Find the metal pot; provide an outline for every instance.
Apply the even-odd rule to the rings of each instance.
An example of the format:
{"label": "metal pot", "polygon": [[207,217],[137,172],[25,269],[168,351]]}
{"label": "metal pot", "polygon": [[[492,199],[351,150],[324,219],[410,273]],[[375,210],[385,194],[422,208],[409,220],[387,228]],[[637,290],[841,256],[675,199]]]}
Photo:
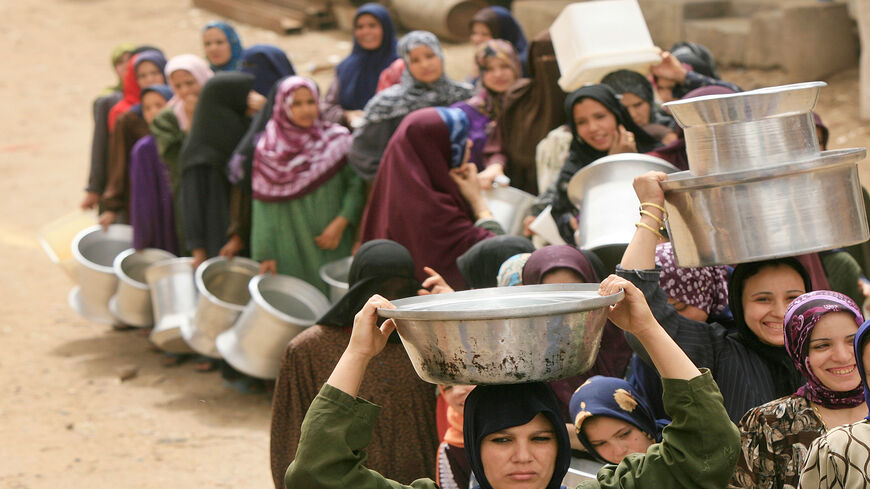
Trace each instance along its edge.
{"label": "metal pot", "polygon": [[676,167],[663,159],[647,155],[634,153],[622,153],[608,156],[598,159],[580,170],[571,178],[567,190],[568,198],[580,211],[578,217],[578,229],[575,236],[577,245],[581,248],[596,251],[603,259],[610,270],[619,261],[625,248],[634,235],[635,225],[639,218],[639,202],[633,189],[633,180],[637,176],[653,170],[671,173],[678,171]]}
{"label": "metal pot", "polygon": [[505,187],[496,187],[489,189],[483,191],[483,195],[491,212],[495,220],[499,222],[506,234],[517,235],[522,235],[524,228],[523,221],[527,214],[528,210],[535,201],[535,196],[513,187],[503,186]]}
{"label": "metal pot", "polygon": [[809,82],[766,88],[733,94],[698,97],[664,104],[684,129],[690,171],[697,176],[709,175],[804,161],[818,157],[820,149],[812,114],[821,87],[826,86],[825,82]]}
{"label": "metal pot", "polygon": [[425,381],[440,384],[497,384],[553,380],[578,375],[591,367],[596,357],[609,306],[622,299],[623,293],[603,297],[598,295],[598,284],[561,284],[492,288],[410,298],[393,301],[397,309],[378,309],[380,316],[395,318],[398,332],[418,375]]}
{"label": "metal pot", "polygon": [[237,257],[230,260],[223,257],[216,257],[205,261],[197,269],[195,273],[196,287],[200,295],[193,322],[183,324],[181,332],[184,339],[193,350],[203,355],[214,358],[221,358],[215,343],[217,336],[232,326],[250,299],[248,285],[251,279],[259,273],[259,263],[250,259]]}
{"label": "metal pot", "polygon": [[330,305],[325,295],[313,286],[297,278],[280,275],[259,275],[250,280],[248,287],[251,300],[232,327],[217,336],[216,345],[221,355],[231,366],[248,375],[268,379],[277,378],[282,356],[288,342],[308,327],[329,310]]}
{"label": "metal pot", "polygon": [[175,257],[175,255],[165,250],[150,248],[137,251],[133,247],[119,254],[113,262],[113,268],[119,282],[116,294],[109,300],[109,309],[115,318],[126,325],[140,327],[150,327],[154,324],[150,290],[145,279],[145,272],[152,264]]}
{"label": "metal pot", "polygon": [[181,330],[182,326],[191,322],[196,309],[198,295],[194,281],[194,270],[192,266],[193,259],[189,257],[182,257],[158,262],[147,268],[145,272],[146,282],[149,288],[155,321],[155,325],[149,337],[150,341],[164,351],[172,353],[191,353],[192,351],[181,337]]}
{"label": "metal pot", "polygon": [[348,280],[348,276],[353,257],[346,257],[341,259],[333,261],[322,266],[319,270],[319,274],[322,280],[328,284],[330,288],[329,293],[329,299],[332,304],[337,303],[345,294],[349,290]]}
{"label": "metal pot", "polygon": [[118,284],[118,280],[112,267],[113,261],[118,254],[132,246],[132,229],[129,225],[113,224],[105,231],[99,226],[91,226],[80,231],[73,240],[71,248],[77,265],[76,274],[78,285],[70,293],[68,300],[72,308],[85,318],[101,324],[113,324],[117,322],[108,307],[109,300],[116,291]]}
{"label": "metal pot", "polygon": [[864,157],[866,150],[862,148],[822,152],[820,157],[812,161],[702,177],[697,177],[688,172],[673,173],[663,185],[669,218],[667,222],[678,266],[692,267],[740,263],[808,253],[864,242],[870,238],[856,162]]}

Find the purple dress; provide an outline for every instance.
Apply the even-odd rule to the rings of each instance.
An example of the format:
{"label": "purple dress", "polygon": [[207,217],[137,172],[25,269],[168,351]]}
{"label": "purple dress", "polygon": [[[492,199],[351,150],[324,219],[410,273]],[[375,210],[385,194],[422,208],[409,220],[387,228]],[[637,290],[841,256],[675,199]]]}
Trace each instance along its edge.
{"label": "purple dress", "polygon": [[129,174],[131,187],[130,204],[130,222],[133,228],[133,247],[137,249],[150,248],[159,248],[178,255],[179,249],[172,189],[168,167],[161,158],[153,135],[148,135],[136,142],[131,151]]}

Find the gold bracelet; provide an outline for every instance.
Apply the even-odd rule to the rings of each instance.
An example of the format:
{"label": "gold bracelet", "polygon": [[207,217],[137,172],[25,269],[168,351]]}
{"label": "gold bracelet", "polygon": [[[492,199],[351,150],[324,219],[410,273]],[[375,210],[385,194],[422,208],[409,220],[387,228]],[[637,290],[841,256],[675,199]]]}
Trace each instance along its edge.
{"label": "gold bracelet", "polygon": [[660,230],[664,230],[664,221],[650,212],[643,209],[641,209],[640,212],[641,216],[645,215],[650,217],[657,221],[660,227],[659,228]]}
{"label": "gold bracelet", "polygon": [[646,206],[650,206],[655,208],[659,210],[663,213],[663,220],[667,220],[668,216],[667,210],[662,206],[658,204],[647,202],[642,202],[640,205],[640,210],[644,210],[643,208]]}
{"label": "gold bracelet", "polygon": [[657,230],[643,222],[639,222],[635,224],[636,228],[641,228],[641,227],[648,230],[656,235],[660,240],[664,240],[664,238],[662,234]]}

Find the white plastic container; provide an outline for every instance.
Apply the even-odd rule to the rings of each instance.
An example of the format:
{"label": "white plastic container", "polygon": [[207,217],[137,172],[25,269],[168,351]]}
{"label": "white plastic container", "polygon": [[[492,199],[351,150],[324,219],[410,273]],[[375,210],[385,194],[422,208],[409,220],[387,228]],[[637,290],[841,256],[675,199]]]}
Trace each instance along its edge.
{"label": "white plastic container", "polygon": [[660,50],[654,46],[641,10],[636,0],[600,0],[572,4],[565,7],[549,29],[561,74],[558,84],[566,92],[570,92],[590,83],[598,83],[606,74],[619,69],[629,69],[644,74],[649,73],[649,66],[660,61]]}

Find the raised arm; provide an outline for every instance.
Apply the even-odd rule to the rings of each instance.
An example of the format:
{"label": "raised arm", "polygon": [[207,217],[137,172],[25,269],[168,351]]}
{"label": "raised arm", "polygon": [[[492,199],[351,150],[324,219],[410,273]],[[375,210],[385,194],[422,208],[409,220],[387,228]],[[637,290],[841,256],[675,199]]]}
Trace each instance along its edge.
{"label": "raised arm", "polygon": [[664,213],[664,193],[660,186],[660,182],[667,179],[667,175],[662,172],[651,171],[635,178],[634,185],[635,192],[640,202],[640,218],[636,226],[636,230],[631,241],[625,251],[620,266],[626,270],[649,270],[655,268],[655,249],[657,244],[663,241],[660,229],[665,218]]}

